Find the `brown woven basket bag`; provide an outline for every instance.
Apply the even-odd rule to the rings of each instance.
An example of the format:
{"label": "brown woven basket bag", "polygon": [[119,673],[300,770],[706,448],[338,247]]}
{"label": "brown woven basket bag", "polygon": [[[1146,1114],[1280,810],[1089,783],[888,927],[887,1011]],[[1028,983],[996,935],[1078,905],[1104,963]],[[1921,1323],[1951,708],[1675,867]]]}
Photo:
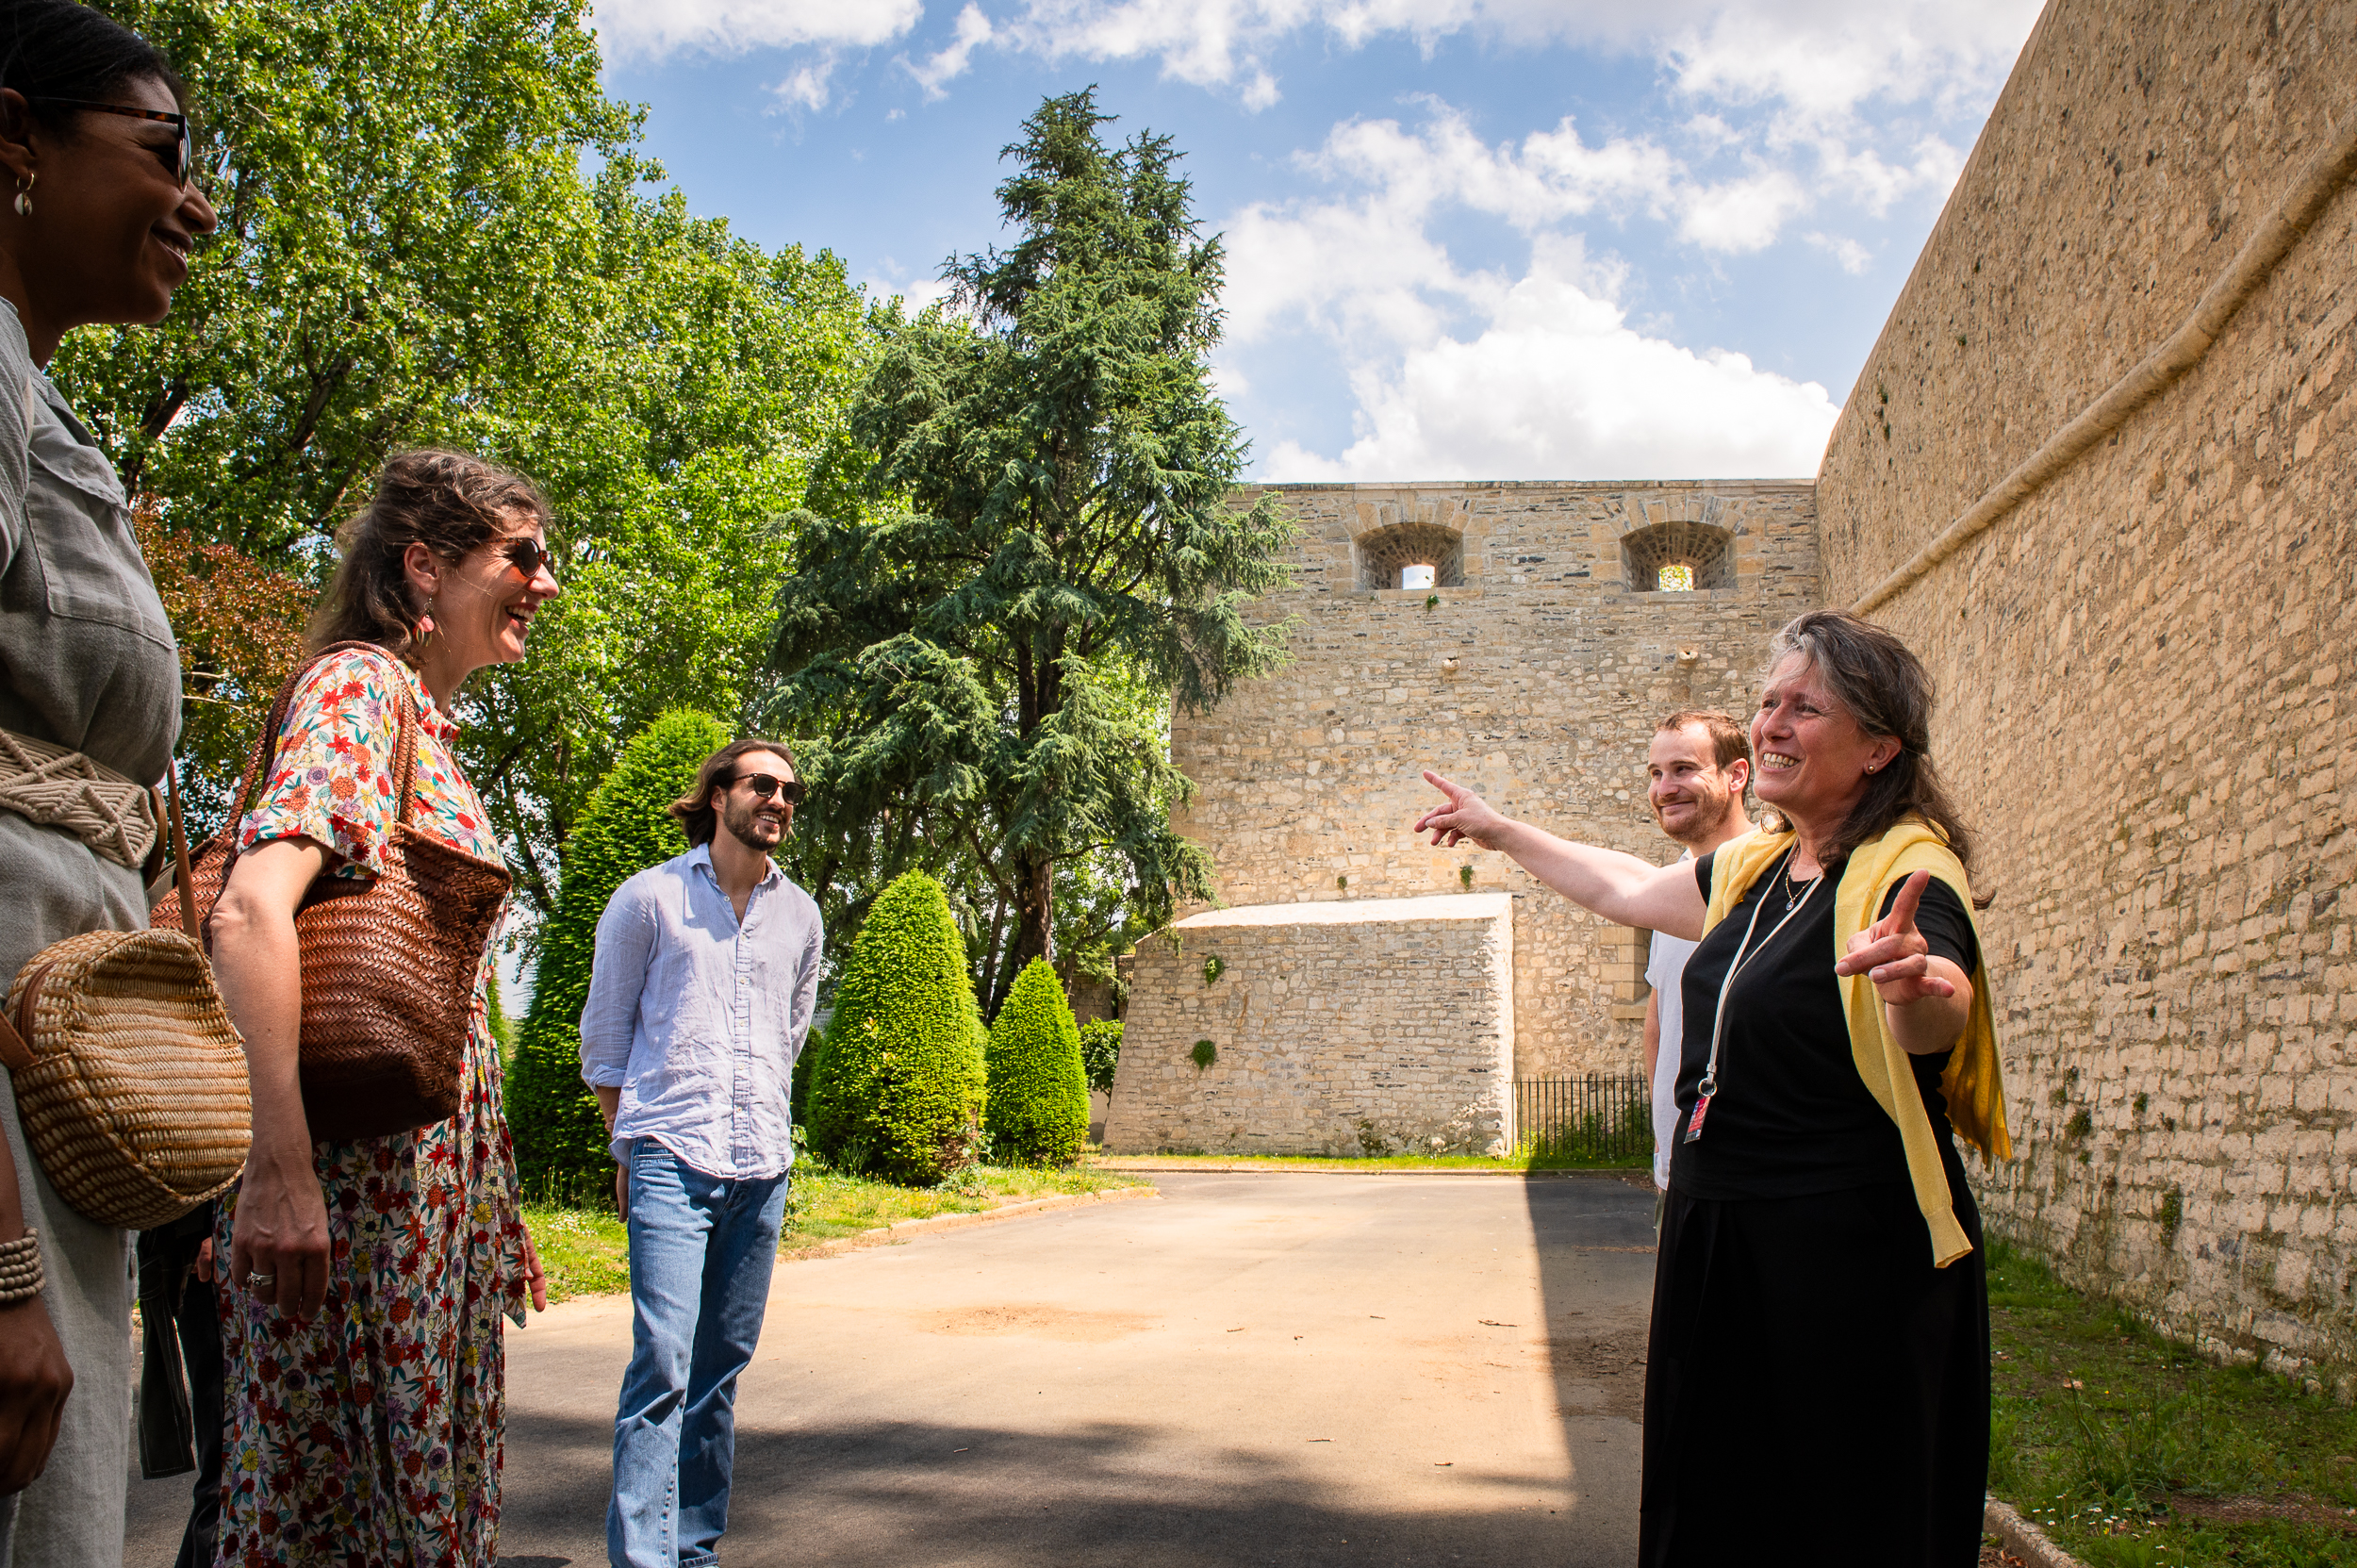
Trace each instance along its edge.
{"label": "brown woven basket bag", "polygon": [[[42,949],[16,976],[0,1018],[0,1058],[9,1070],[25,1136],[60,1197],[84,1216],[122,1230],[146,1230],[167,1224],[232,1185],[243,1166],[252,1136],[248,1078],[244,1050],[195,942],[183,930],[108,931],[80,933]],[[188,861],[174,798],[172,833],[185,880]]]}
{"label": "brown woven basket bag", "polygon": [[[513,882],[504,865],[478,858],[413,828],[414,784],[419,721],[406,678],[396,678],[400,726],[395,748],[396,814],[385,851],[386,873],[367,882],[322,875],[315,879],[294,916],[301,953],[303,1003],[299,1052],[301,1089],[311,1138],[318,1143],[401,1133],[448,1119],[457,1112],[475,981],[483,956]],[[251,807],[254,790],[267,786],[280,732],[300,685],[319,659],[357,649],[392,659],[375,644],[350,641],[321,650],[284,684],[262,731],[228,827],[195,851],[190,881],[197,909],[207,918],[238,857],[238,817]],[[155,909],[157,926],[180,923],[178,891]]]}

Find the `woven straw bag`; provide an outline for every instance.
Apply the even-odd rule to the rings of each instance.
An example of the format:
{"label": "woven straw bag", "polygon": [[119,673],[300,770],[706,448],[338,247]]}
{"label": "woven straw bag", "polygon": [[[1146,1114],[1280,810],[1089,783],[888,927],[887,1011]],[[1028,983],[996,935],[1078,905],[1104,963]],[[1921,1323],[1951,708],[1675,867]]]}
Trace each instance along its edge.
{"label": "woven straw bag", "polygon": [[[385,873],[368,882],[326,876],[316,878],[294,916],[301,954],[303,1000],[299,1051],[301,1088],[310,1136],[319,1143],[402,1133],[451,1118],[458,1107],[473,993],[480,964],[513,883],[505,866],[477,858],[412,826],[419,721],[408,680],[394,672],[400,719],[392,767],[398,790],[395,821],[385,847]],[[392,656],[375,643],[347,642],[321,650],[282,685],[236,798],[238,817],[196,851],[188,886],[207,919],[238,857],[238,819],[268,782],[277,742],[299,685],[319,661],[338,652],[364,651],[390,662]],[[154,913],[157,926],[180,923],[182,900],[176,889]]]}
{"label": "woven straw bag", "polygon": [[[16,976],[0,1018],[0,1059],[8,1066],[25,1136],[48,1179],[69,1205],[90,1219],[123,1230],[146,1230],[168,1224],[236,1182],[251,1143],[251,1112],[246,1058],[191,930],[90,931],[42,949]],[[174,788],[172,816],[173,848],[184,885],[190,867]]]}

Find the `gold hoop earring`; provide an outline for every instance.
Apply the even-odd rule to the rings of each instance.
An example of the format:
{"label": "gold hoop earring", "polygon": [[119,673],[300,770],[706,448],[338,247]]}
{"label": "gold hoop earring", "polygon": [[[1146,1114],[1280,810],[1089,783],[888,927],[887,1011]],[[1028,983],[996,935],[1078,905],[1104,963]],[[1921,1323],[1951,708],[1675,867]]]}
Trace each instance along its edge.
{"label": "gold hoop earring", "polygon": [[14,202],[15,210],[21,216],[30,217],[32,211],[31,191],[38,178],[38,171],[32,171],[23,181]]}

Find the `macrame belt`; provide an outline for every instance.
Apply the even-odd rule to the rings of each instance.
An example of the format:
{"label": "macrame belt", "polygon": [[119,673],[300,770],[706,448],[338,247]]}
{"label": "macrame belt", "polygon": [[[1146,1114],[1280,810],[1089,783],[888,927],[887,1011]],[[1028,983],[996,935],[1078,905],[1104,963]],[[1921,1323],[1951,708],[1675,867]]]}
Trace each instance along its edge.
{"label": "macrame belt", "polygon": [[134,870],[142,867],[157,837],[157,814],[153,790],[82,754],[50,743],[0,729],[0,807],[39,824],[58,828],[78,836],[92,851]]}

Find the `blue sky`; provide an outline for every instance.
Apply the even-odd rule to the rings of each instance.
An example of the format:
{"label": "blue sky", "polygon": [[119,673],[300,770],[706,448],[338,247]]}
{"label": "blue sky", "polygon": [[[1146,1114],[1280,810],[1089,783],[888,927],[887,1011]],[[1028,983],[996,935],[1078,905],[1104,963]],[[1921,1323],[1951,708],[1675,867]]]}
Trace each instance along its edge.
{"label": "blue sky", "polygon": [[998,152],[1043,96],[1095,83],[1118,133],[1166,131],[1186,153],[1199,213],[1229,246],[1229,338],[1216,360],[1220,383],[1254,447],[1253,476],[1267,479],[1660,478],[1811,474],[1833,420],[2038,11],[2033,0],[1660,0],[1644,7],[1583,0],[605,0],[596,8],[612,92],[648,106],[647,142],[699,213],[724,215],[756,240],[831,248],[874,288],[929,299],[942,258],[997,240]]}

